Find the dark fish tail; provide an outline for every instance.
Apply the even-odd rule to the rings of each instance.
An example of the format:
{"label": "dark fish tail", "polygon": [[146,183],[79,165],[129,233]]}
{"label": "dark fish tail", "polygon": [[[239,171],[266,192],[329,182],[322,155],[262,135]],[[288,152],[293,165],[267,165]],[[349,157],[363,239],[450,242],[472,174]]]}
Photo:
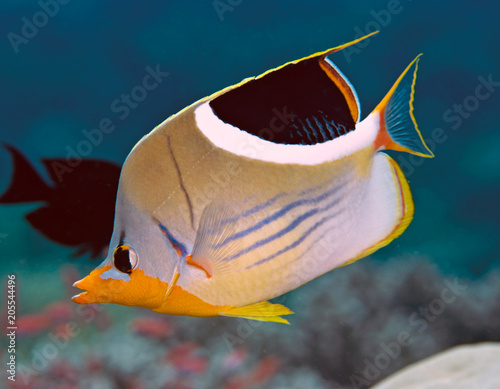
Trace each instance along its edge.
{"label": "dark fish tail", "polygon": [[10,145],[4,143],[4,147],[9,151],[13,158],[14,174],[10,185],[6,192],[0,197],[0,203],[19,203],[39,201],[47,201],[50,199],[52,188],[47,185],[29,162],[17,149]]}

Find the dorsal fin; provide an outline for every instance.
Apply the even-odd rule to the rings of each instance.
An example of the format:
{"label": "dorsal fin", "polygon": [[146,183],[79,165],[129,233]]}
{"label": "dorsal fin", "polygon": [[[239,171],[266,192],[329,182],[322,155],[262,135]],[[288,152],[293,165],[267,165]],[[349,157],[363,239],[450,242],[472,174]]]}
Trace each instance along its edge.
{"label": "dorsal fin", "polygon": [[348,82],[346,78],[334,64],[327,60],[327,56],[348,47],[356,44],[378,33],[380,31],[375,31],[355,40],[325,51],[324,52],[316,53],[315,56],[319,55],[321,57],[320,66],[346,97],[347,102],[354,122],[358,122],[360,117],[359,101],[356,93],[352,85]]}
{"label": "dorsal fin", "polygon": [[210,106],[217,117],[222,121],[258,137],[275,143],[309,145],[325,142],[341,136],[354,130],[359,117],[358,99],[350,83],[343,75],[326,57],[332,53],[354,44],[372,35],[371,34],[357,40],[286,64],[240,84],[210,101]]}

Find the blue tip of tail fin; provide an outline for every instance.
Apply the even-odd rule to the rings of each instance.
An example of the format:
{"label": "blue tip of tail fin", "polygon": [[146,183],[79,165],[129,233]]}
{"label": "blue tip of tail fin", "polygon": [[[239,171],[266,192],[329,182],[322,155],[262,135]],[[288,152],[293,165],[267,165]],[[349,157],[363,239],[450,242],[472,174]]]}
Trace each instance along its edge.
{"label": "blue tip of tail fin", "polygon": [[381,123],[379,135],[376,142],[377,146],[398,151],[403,151],[423,157],[433,157],[434,155],[427,146],[418,128],[413,112],[414,91],[419,59],[422,54],[420,54],[412,61],[397,80],[384,98],[374,111],[380,112],[381,118]]}

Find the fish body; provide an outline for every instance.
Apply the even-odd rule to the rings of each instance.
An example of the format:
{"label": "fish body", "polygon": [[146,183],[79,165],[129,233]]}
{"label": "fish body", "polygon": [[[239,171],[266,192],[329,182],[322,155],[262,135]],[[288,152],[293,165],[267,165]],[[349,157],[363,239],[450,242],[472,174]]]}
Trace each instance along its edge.
{"label": "fish body", "polygon": [[73,299],[78,303],[111,302],[127,305],[140,305],[162,313],[202,316],[223,315],[270,321],[287,322],[279,316],[292,313],[287,307],[265,301],[290,291],[335,268],[348,264],[384,246],[402,233],[412,219],[413,204],[408,184],[398,164],[381,150],[392,149],[432,157],[416,126],[412,105],[418,57],[409,65],[377,108],[360,123],[359,103],[354,88],[326,56],[358,41],[353,42],[292,62],[218,92],[193,104],[164,122],[147,135],[134,147],[123,166],[117,198],[114,232],[110,244],[110,253],[101,266],[74,286],[88,290]]}
{"label": "fish body", "polygon": [[51,183],[46,183],[23,155],[14,146],[4,145],[13,158],[14,172],[11,184],[4,194],[0,198],[0,204],[13,204],[37,202],[43,203],[40,207],[26,215],[27,221],[36,229],[52,241],[76,248],[75,256],[82,255],[88,253],[95,258],[102,255],[106,248],[113,230],[113,206],[116,200],[116,194],[120,172],[120,167],[108,161],[93,159],[84,159],[72,163],[70,167],[68,160],[63,158],[43,159],[42,162],[51,179]]}

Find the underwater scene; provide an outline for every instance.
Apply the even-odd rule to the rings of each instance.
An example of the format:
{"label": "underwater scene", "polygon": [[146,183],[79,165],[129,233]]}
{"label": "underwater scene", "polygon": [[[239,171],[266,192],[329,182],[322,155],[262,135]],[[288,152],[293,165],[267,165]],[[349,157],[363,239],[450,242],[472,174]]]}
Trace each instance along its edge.
{"label": "underwater scene", "polygon": [[0,389],[197,389],[500,388],[500,103],[500,6],[494,2],[383,0],[362,1],[200,0],[153,2],[42,0],[0,2],[0,198],[1,306]]}

